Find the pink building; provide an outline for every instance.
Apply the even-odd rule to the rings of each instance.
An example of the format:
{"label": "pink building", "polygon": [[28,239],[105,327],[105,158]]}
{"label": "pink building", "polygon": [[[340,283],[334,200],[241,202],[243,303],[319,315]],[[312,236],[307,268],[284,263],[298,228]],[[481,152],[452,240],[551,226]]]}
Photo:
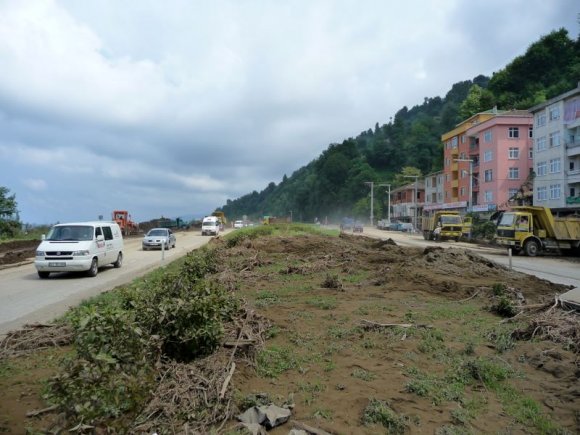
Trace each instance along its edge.
{"label": "pink building", "polygon": [[509,203],[522,189],[526,190],[526,184],[530,181],[529,176],[533,168],[533,158],[532,135],[533,117],[529,112],[515,110],[501,113],[468,129],[467,134],[471,141],[469,156],[472,161],[472,172],[474,176],[472,182],[472,189],[475,208],[483,210],[506,209]]}

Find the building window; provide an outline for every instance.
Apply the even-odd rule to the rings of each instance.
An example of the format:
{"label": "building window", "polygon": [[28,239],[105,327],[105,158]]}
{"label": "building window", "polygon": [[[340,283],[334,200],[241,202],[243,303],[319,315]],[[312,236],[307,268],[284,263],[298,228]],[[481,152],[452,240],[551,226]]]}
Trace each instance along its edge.
{"label": "building window", "polygon": [[485,202],[488,203],[492,202],[493,200],[493,191],[485,191]]}
{"label": "building window", "polygon": [[460,155],[460,159],[466,159],[467,157],[465,152],[461,152]]}
{"label": "building window", "polygon": [[468,172],[466,170],[462,170],[461,173],[461,178],[466,178],[468,176]]}
{"label": "building window", "polygon": [[466,139],[466,137],[467,136],[463,135],[461,137],[461,143],[465,143]]}
{"label": "building window", "polygon": [[460,190],[460,196],[464,196],[465,194],[465,187],[461,187]]}
{"label": "building window", "polygon": [[561,172],[561,159],[559,158],[555,158],[557,159],[551,159],[550,162],[550,173],[557,173]]}
{"label": "building window", "polygon": [[551,106],[553,107],[549,108],[549,120],[552,121],[558,120],[560,117],[559,106]]}
{"label": "building window", "polygon": [[519,179],[519,168],[517,167],[510,167],[508,173],[508,178],[511,180],[515,180]]}
{"label": "building window", "polygon": [[484,171],[484,180],[485,182],[489,182],[493,181],[493,170],[491,169],[489,169]]}
{"label": "building window", "polygon": [[492,142],[492,131],[490,130],[488,130],[484,132],[484,142],[488,143]]}
{"label": "building window", "polygon": [[536,118],[536,126],[538,127],[542,127],[546,125],[546,116],[545,112],[541,112],[540,114],[539,112]]}
{"label": "building window", "polygon": [[536,176],[543,176],[547,174],[547,162],[543,161],[544,162],[539,162],[537,163],[537,167]]}
{"label": "building window", "polygon": [[517,127],[509,127],[508,130],[508,137],[516,139],[519,138],[519,128]]}
{"label": "building window", "polygon": [[508,191],[509,198],[514,200],[520,190],[516,188],[510,188]]}
{"label": "building window", "polygon": [[533,159],[533,150],[531,147],[529,150],[529,156],[528,154],[529,159]]}
{"label": "building window", "polygon": [[537,200],[540,201],[546,201],[547,199],[547,187],[543,186],[545,187],[539,187],[535,190],[537,190]]}
{"label": "building window", "polygon": [[532,138],[533,138],[533,127],[529,127],[529,136],[527,137]]}
{"label": "building window", "polygon": [[554,185],[550,185],[550,199],[559,199],[560,197],[560,184],[556,184]]}
{"label": "building window", "polygon": [[484,153],[484,162],[488,162],[492,161],[493,157],[493,153],[492,150],[486,150]]}
{"label": "building window", "polygon": [[546,150],[546,137],[540,137],[536,139],[536,147],[537,151],[542,151]]}
{"label": "building window", "polygon": [[571,197],[575,197],[576,196],[575,193],[575,189],[574,187],[570,187],[570,195]]}
{"label": "building window", "polygon": [[452,147],[453,149],[457,148],[458,144],[458,139],[457,137],[453,137],[451,143],[452,143]]}
{"label": "building window", "polygon": [[554,132],[549,135],[549,144],[550,148],[560,146],[560,132],[558,131],[556,132]]}
{"label": "building window", "polygon": [[510,147],[509,150],[509,154],[508,152],[509,159],[519,159],[519,148],[515,147]]}

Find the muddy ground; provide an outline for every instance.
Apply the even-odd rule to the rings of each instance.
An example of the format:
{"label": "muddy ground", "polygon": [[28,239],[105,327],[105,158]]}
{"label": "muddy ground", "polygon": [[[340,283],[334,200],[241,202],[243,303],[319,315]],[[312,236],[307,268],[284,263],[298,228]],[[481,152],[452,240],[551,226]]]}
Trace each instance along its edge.
{"label": "muddy ground", "polygon": [[[218,238],[213,244],[220,251],[221,265],[216,280],[235,285],[237,294],[271,323],[264,347],[257,350],[255,361],[239,361],[230,384],[240,411],[254,398],[280,405],[291,405],[294,420],[335,434],[363,434],[388,433],[385,421],[391,422],[390,433],[580,433],[580,329],[577,315],[553,305],[554,297],[568,288],[512,271],[461,249],[413,249],[362,237],[330,237],[308,234],[298,236],[276,236],[245,240],[230,249]],[[40,427],[43,417],[25,417],[26,412],[47,407],[39,397],[43,379],[53,372],[58,350],[47,350],[13,364],[26,364],[26,373],[0,377],[0,432],[23,433],[23,427]],[[369,421],[369,403],[382,403],[384,421]],[[268,433],[285,435],[293,426],[288,423]],[[234,417],[220,429],[226,433],[237,423]]]}
{"label": "muddy ground", "polygon": [[18,263],[34,257],[36,249],[41,241],[34,240],[24,240],[22,241],[13,241],[0,243],[0,266]]}

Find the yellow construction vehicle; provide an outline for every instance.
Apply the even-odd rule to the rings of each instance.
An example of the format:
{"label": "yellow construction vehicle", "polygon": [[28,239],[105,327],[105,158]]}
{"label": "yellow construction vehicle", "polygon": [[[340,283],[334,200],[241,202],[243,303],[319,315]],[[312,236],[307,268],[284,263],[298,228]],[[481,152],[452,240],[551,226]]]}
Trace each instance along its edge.
{"label": "yellow construction vehicle", "polygon": [[495,239],[498,244],[512,249],[516,254],[522,251],[527,255],[532,257],[543,251],[571,251],[580,252],[580,216],[574,215],[562,217],[555,217],[549,208],[534,206],[515,206],[511,211],[503,213],[497,226]]}
{"label": "yellow construction vehicle", "polygon": [[461,215],[456,211],[439,210],[431,213],[430,215],[423,216],[422,221],[423,236],[425,240],[434,240],[453,239],[458,241],[462,235],[463,223]]}

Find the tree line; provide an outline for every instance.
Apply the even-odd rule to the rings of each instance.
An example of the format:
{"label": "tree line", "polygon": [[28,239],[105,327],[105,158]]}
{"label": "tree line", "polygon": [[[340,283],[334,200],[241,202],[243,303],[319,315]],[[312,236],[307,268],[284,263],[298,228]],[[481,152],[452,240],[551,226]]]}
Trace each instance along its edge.
{"label": "tree line", "polygon": [[[288,176],[284,175],[278,184],[271,182],[260,192],[255,191],[229,201],[219,209],[232,219],[246,215],[256,219],[264,215],[281,216],[292,216],[296,219],[310,221],[327,217],[334,220],[344,216],[368,217],[370,210],[369,188],[364,182],[389,182],[395,187],[409,182],[400,173],[422,175],[441,170],[443,165],[443,145],[440,139],[442,134],[453,129],[457,124],[475,114],[496,107],[501,110],[526,109],[576,87],[580,76],[580,38],[572,39],[564,28],[542,37],[531,45],[524,54],[515,58],[504,68],[494,73],[491,78],[483,75],[454,84],[444,97],[426,97],[422,103],[411,108],[403,107],[385,124],[375,126],[339,143],[333,143],[317,158]],[[384,189],[376,189],[374,206],[375,216],[383,217],[387,194]]]}

